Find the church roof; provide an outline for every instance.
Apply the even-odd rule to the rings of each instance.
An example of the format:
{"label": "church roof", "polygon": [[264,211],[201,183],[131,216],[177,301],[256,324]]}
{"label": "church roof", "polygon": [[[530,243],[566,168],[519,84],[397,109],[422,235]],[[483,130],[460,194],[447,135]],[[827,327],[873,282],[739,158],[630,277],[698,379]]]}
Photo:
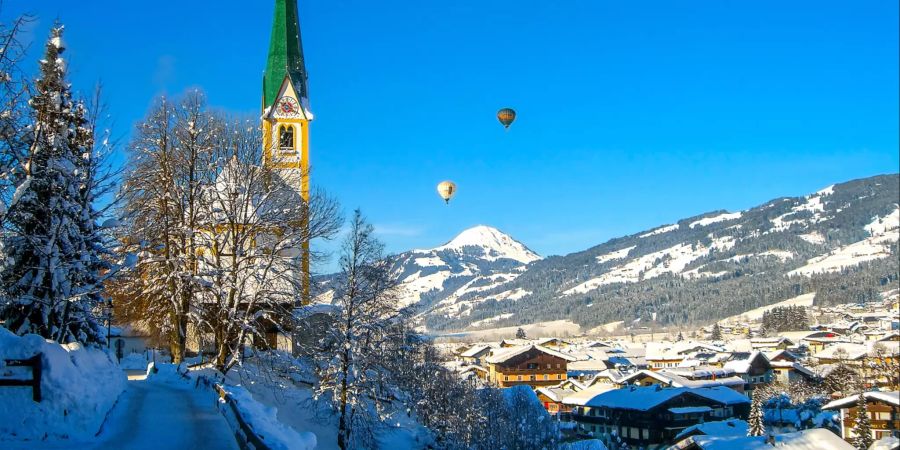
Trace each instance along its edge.
{"label": "church roof", "polygon": [[270,107],[276,99],[282,86],[285,77],[289,77],[297,94],[300,99],[308,99],[307,86],[307,74],[304,63],[298,14],[297,0],[275,0],[275,11],[270,44],[265,72],[263,80],[263,108]]}

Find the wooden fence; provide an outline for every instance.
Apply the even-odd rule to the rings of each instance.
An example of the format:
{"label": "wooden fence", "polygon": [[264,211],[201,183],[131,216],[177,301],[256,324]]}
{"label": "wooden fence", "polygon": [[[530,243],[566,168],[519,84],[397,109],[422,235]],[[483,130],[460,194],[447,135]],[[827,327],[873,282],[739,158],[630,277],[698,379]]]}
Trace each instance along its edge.
{"label": "wooden fence", "polygon": [[5,360],[5,367],[30,367],[31,371],[31,379],[18,379],[0,378],[0,387],[4,386],[15,387],[31,387],[33,400],[36,402],[41,402],[42,355],[39,353],[28,359],[9,359]]}

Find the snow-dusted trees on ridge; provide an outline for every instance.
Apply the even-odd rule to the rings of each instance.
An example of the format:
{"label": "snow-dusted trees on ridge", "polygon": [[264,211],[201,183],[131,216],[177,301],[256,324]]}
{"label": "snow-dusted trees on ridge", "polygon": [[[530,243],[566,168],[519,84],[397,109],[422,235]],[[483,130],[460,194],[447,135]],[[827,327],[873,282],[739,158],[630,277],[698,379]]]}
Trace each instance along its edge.
{"label": "snow-dusted trees on ridge", "polygon": [[292,331],[294,308],[300,299],[302,242],[334,235],[340,224],[336,203],[318,191],[306,202],[301,198],[296,182],[300,176],[262,165],[262,141],[259,126],[209,111],[201,94],[193,91],[178,101],[160,98],[138,128],[130,149],[130,159],[121,195],[127,232],[122,237],[123,247],[139,256],[135,267],[114,288],[119,300],[118,316],[140,324],[167,343],[176,362],[183,361],[190,329],[206,343],[214,343],[216,368],[225,372],[238,362],[242,346],[248,341],[263,342],[269,330]]}
{"label": "snow-dusted trees on ridge", "polygon": [[27,159],[19,170],[11,171],[15,193],[9,203],[2,238],[3,259],[0,263],[0,285],[3,297],[0,303],[0,318],[6,327],[17,333],[35,333],[62,343],[69,342],[96,343],[105,341],[105,334],[94,317],[103,302],[103,283],[113,272],[105,259],[108,255],[103,234],[96,222],[101,216],[94,208],[94,199],[108,188],[99,174],[100,160],[95,150],[93,123],[83,103],[74,100],[65,78],[65,62],[61,56],[64,50],[61,25],[53,28],[40,65],[40,77],[35,83],[35,94],[29,100],[33,122],[24,136],[28,144]]}

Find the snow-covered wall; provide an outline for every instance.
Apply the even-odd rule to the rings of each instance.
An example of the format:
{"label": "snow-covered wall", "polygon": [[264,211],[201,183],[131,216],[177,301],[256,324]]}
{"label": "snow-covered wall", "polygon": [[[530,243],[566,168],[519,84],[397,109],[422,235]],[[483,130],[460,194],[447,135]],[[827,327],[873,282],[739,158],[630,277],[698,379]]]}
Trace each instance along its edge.
{"label": "snow-covered wall", "polygon": [[37,335],[17,336],[0,326],[0,377],[21,379],[30,378],[30,369],[6,367],[4,361],[8,359],[27,359],[38,353],[43,354],[42,402],[33,402],[31,389],[24,387],[0,387],[0,441],[18,440],[67,439],[75,441],[94,436],[99,430],[108,412],[113,406],[126,385],[126,378],[113,359],[103,350],[92,348],[85,348],[78,344],[61,345]]}

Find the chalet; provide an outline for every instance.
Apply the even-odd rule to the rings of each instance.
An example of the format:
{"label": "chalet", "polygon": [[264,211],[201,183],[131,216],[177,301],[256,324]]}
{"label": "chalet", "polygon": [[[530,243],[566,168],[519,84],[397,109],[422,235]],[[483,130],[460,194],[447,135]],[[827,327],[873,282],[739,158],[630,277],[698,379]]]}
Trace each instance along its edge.
{"label": "chalet", "polygon": [[583,381],[594,377],[600,373],[608,369],[607,363],[599,359],[589,359],[585,360],[578,360],[568,363],[568,378],[575,378]]}
{"label": "chalet", "polygon": [[785,337],[779,336],[774,337],[763,337],[750,339],[750,345],[753,350],[771,352],[779,350],[784,350],[795,345],[796,345],[793,341]]}
{"label": "chalet", "polygon": [[778,350],[778,351],[766,354],[772,366],[775,380],[784,383],[800,380],[807,381],[815,381],[818,377],[816,373],[800,363],[800,359],[798,355],[786,350]]}
{"label": "chalet", "polygon": [[701,368],[668,369],[656,372],[648,370],[644,370],[630,374],[620,380],[620,385],[632,385],[643,386],[660,385],[666,387],[683,387],[696,388],[721,386],[728,387],[740,393],[744,392],[744,380],[732,371],[727,369],[708,367]]}
{"label": "chalet", "polygon": [[744,392],[749,396],[756,387],[767,384],[772,382],[774,378],[774,372],[771,364],[763,352],[755,351],[750,353],[741,353],[737,352],[733,353],[731,359],[724,364],[722,368],[733,370],[735,374],[744,380]]}
{"label": "chalet", "polygon": [[460,358],[464,363],[474,365],[481,366],[484,358],[486,358],[491,352],[492,348],[488,345],[475,345],[460,354]]}
{"label": "chalet", "polygon": [[570,342],[557,338],[544,338],[537,341],[537,344],[545,347],[554,349],[559,350],[568,348],[572,345]]}
{"label": "chalet", "polygon": [[486,380],[488,377],[488,371],[484,368],[476,365],[472,365],[464,368],[460,371],[460,376],[464,379],[470,379],[475,378],[481,380]]}
{"label": "chalet", "polygon": [[570,355],[532,344],[498,350],[492,355],[484,359],[488,366],[488,378],[490,382],[500,387],[506,387],[524,384],[534,387],[555,385],[567,379],[567,364],[576,359]]}
{"label": "chalet", "polygon": [[700,388],[664,388],[660,386],[630,387],[606,391],[584,400],[585,390],[568,398],[563,402],[573,405],[572,416],[577,425],[578,434],[597,437],[609,443],[613,435],[619,436],[625,444],[635,447],[648,447],[670,442],[681,431],[698,423],[727,419],[735,417],[746,419],[749,413],[750,401],[744,396],[726,387]]}
{"label": "chalet", "polygon": [[[871,391],[863,394],[866,402],[866,406],[870,419],[873,439],[878,440],[884,437],[895,435],[900,431],[900,394],[896,391],[887,392]],[[853,431],[857,409],[859,402],[859,394],[833,401],[823,406],[823,410],[840,411],[841,437],[850,443],[855,436]]]}
{"label": "chalet", "polygon": [[518,347],[519,346],[528,345],[532,342],[526,339],[512,338],[514,339],[505,339],[500,342],[499,345],[502,348]]}
{"label": "chalet", "polygon": [[575,387],[576,385],[569,383],[555,386],[537,388],[535,392],[546,410],[553,416],[559,415],[562,419],[566,417],[571,413],[571,406],[563,403],[563,399],[582,390]]}

